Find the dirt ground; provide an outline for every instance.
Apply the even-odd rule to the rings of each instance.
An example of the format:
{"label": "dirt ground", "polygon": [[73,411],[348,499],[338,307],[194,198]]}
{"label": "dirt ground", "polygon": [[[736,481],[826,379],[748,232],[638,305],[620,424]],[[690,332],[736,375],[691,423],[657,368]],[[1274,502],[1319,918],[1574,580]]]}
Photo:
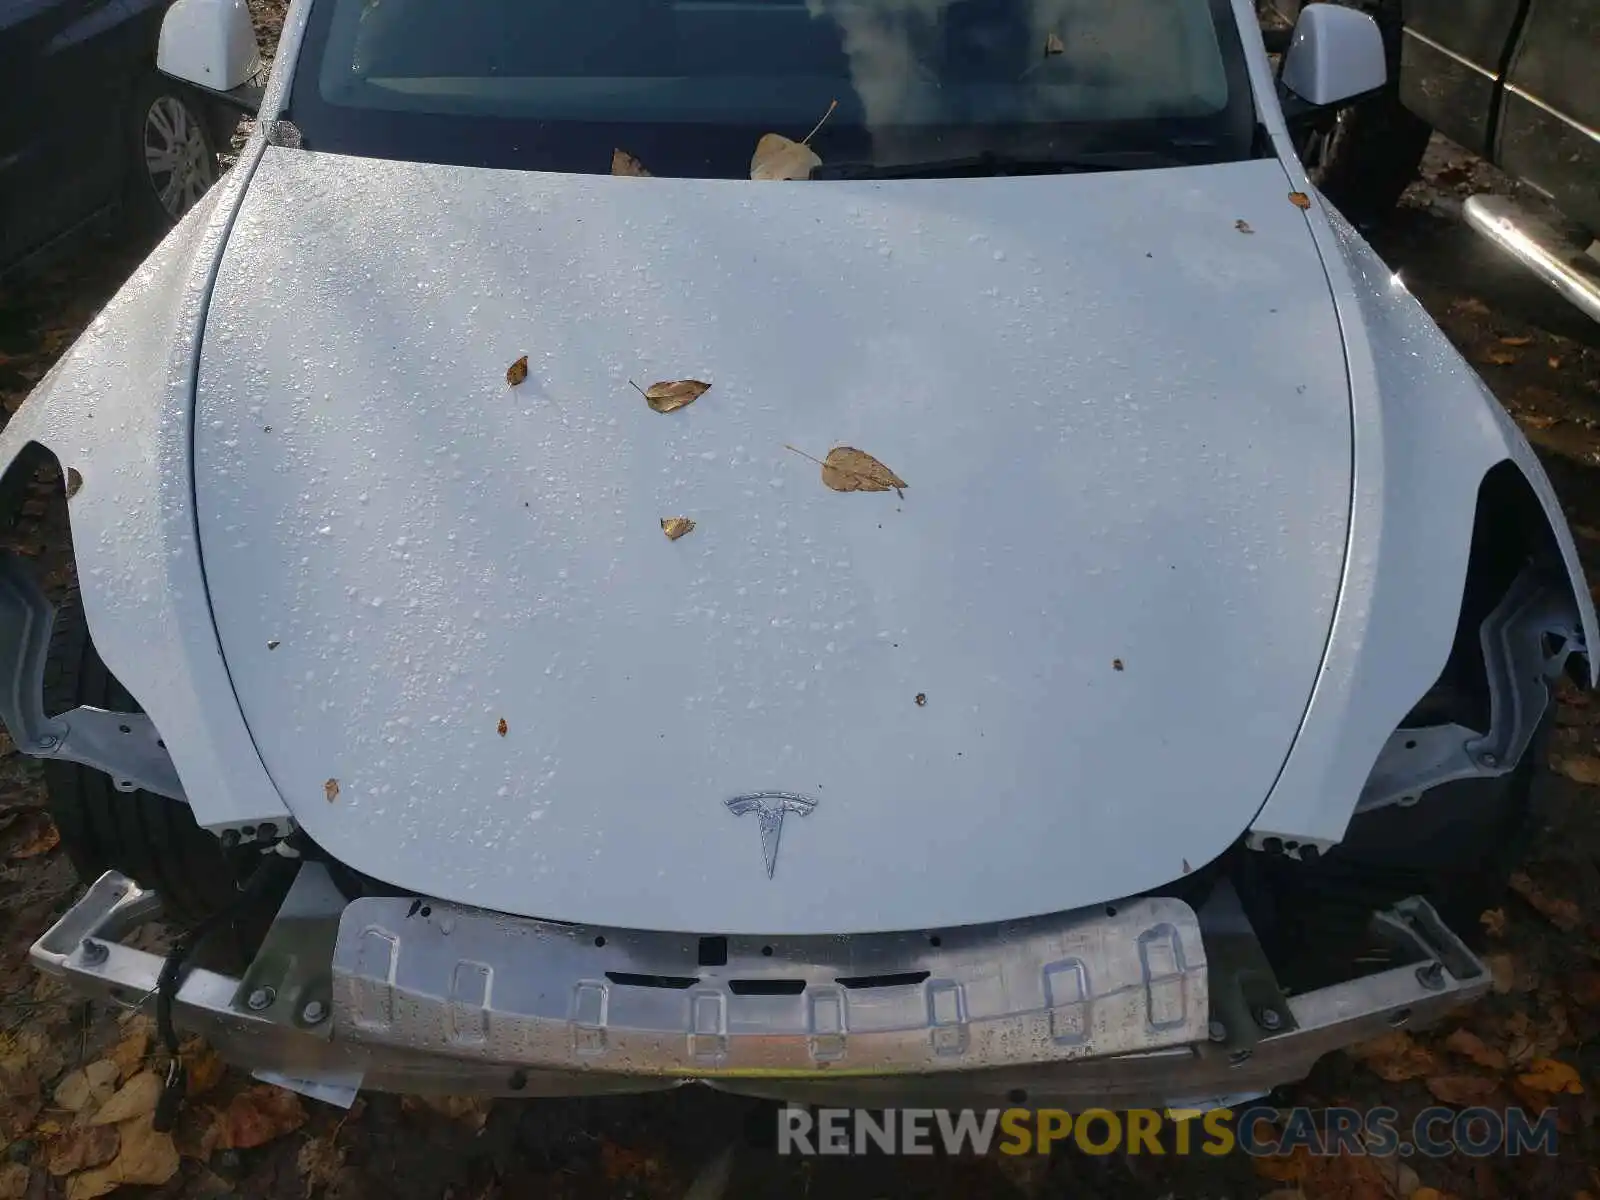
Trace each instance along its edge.
{"label": "dirt ground", "polygon": [[[1561,1111],[1560,1153],[1555,1158],[1272,1160],[1090,1156],[1070,1151],[1030,1160],[788,1159],[769,1151],[771,1108],[697,1088],[636,1099],[518,1101],[478,1104],[368,1095],[348,1113],[290,1096],[223,1069],[197,1044],[187,1050],[197,1087],[170,1146],[144,1146],[148,1123],[82,1125],[119,1083],[130,1104],[164,1062],[144,1018],[74,1002],[26,966],[26,948],[71,901],[78,886],[47,817],[39,767],[0,742],[0,1199],[96,1196],[122,1182],[122,1193],[211,1200],[237,1196],[485,1200],[496,1197],[901,1197],[1259,1197],[1349,1200],[1600,1196],[1600,1154],[1590,1089],[1600,1083],[1600,794],[1600,706],[1569,692],[1540,792],[1540,834],[1505,907],[1486,914],[1496,992],[1483,1004],[1423,1036],[1394,1035],[1359,1059],[1337,1054],[1276,1101],[1286,1105],[1392,1105],[1407,1115],[1431,1103],[1548,1106]],[[1490,169],[1440,143],[1401,209],[1371,240],[1485,377],[1540,452],[1565,503],[1593,580],[1600,580],[1600,330],[1468,233],[1458,218],[1463,195],[1507,185]],[[113,241],[88,246],[41,277],[0,294],[0,405],[8,416],[141,258],[146,246]],[[70,570],[64,531],[44,516],[60,480],[41,478],[12,547],[35,557],[56,587]],[[265,39],[273,37],[273,0],[254,0]]]}

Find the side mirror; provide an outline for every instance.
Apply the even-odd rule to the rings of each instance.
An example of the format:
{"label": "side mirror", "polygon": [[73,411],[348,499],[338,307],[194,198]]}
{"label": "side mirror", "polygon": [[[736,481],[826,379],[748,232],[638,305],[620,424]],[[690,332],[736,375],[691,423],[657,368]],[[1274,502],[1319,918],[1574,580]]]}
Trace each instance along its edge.
{"label": "side mirror", "polygon": [[1382,35],[1374,19],[1366,13],[1329,3],[1311,3],[1302,8],[1283,62],[1279,83],[1291,94],[1310,107],[1334,106],[1382,87],[1387,79],[1387,63]]}
{"label": "side mirror", "polygon": [[160,72],[213,93],[232,93],[246,85],[259,69],[260,63],[250,15],[245,0],[175,0],[165,15],[160,32],[156,63]]}

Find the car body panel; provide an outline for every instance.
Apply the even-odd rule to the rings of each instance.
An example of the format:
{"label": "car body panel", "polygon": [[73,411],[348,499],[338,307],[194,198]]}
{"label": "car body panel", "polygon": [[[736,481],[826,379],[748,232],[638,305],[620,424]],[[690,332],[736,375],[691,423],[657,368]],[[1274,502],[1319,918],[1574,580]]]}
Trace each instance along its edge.
{"label": "car body panel", "polygon": [[[516,912],[650,928],[759,932],[837,932],[979,922],[1068,908],[1160,884],[1224,851],[1263,801],[1299,724],[1331,618],[1349,503],[1349,410],[1337,326],[1312,241],[1277,162],[1036,178],[772,187],[709,180],[630,180],[390,163],[268,148],[223,257],[198,382],[195,465],[207,575],[230,674],[262,756],[298,821],[322,847],[361,872],[435,896]],[[788,444],[820,457],[839,443],[873,452],[910,482],[906,494],[835,494]],[[814,815],[789,818],[774,879],[766,878],[756,822],[730,816],[725,800],[771,789],[818,800]],[[713,389],[683,413],[655,414],[628,384],[705,377]],[[701,523],[683,542],[666,541],[657,521],[677,514]],[[506,365],[526,352],[530,379],[509,390]]]}

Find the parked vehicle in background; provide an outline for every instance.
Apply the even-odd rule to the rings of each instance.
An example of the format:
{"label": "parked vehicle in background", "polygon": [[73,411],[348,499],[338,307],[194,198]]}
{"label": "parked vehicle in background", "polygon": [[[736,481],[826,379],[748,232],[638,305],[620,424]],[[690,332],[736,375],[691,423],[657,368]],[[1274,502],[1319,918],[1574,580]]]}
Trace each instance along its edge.
{"label": "parked vehicle in background", "polygon": [[71,235],[122,212],[140,227],[162,229],[184,215],[218,178],[218,150],[226,145],[239,119],[239,110],[191,85],[161,75],[157,68],[158,37],[169,0],[9,0],[0,6],[0,272],[30,261]]}
{"label": "parked vehicle in background", "polygon": [[[1432,130],[1495,164],[1539,195],[1526,198],[1475,196],[1466,201],[1468,223],[1509,251],[1591,316],[1600,319],[1600,92],[1600,0],[1362,0],[1357,6],[1375,15],[1384,32],[1392,71],[1388,87],[1332,116],[1306,124],[1297,142],[1311,180],[1355,222],[1373,220],[1388,211],[1413,179]],[[1268,0],[1283,17],[1296,18],[1302,0]]]}

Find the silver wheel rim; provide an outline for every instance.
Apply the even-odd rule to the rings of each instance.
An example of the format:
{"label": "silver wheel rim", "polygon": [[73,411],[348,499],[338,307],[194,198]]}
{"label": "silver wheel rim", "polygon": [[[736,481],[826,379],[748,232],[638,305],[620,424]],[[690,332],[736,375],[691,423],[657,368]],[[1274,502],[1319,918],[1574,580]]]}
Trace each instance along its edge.
{"label": "silver wheel rim", "polygon": [[216,168],[199,121],[188,107],[176,97],[165,95],[154,100],[145,116],[142,142],[147,179],[164,211],[174,220],[183,216],[200,198],[215,180]]}

